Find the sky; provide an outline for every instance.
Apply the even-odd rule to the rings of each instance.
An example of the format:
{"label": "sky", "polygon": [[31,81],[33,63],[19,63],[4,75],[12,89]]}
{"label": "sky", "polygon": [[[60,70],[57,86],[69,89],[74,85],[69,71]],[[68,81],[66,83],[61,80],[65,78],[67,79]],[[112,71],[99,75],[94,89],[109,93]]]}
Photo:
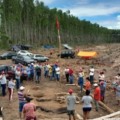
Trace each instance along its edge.
{"label": "sky", "polygon": [[67,12],[65,11],[70,10],[70,14],[75,16],[79,18],[81,20],[86,20],[91,22],[92,23],[96,23],[100,25],[101,26],[105,27],[109,29],[120,29],[120,0],[38,0],[44,2],[44,5],[48,6],[50,8],[55,8],[60,9],[64,12]]}

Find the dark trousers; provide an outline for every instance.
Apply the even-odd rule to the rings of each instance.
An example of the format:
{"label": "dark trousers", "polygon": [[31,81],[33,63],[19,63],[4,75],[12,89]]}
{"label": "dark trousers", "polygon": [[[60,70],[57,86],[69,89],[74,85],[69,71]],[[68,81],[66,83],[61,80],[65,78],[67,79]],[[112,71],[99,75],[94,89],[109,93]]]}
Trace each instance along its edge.
{"label": "dark trousers", "polygon": [[5,96],[6,94],[6,84],[1,84],[2,90],[2,96]]}
{"label": "dark trousers", "polygon": [[18,90],[20,86],[20,79],[16,79],[16,89]]}
{"label": "dark trousers", "polygon": [[90,76],[89,80],[90,78],[90,83],[93,84],[94,82],[94,76]]}
{"label": "dark trousers", "polygon": [[66,81],[68,84],[69,80],[69,74],[65,74],[66,78]]}

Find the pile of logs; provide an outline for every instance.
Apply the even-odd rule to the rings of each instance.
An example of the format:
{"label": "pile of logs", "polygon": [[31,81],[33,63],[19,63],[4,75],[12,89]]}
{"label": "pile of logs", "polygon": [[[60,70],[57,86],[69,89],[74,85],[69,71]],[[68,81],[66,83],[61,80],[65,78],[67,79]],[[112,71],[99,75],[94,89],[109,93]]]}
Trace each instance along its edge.
{"label": "pile of logs", "polygon": [[[56,93],[55,96],[55,101],[59,102],[61,104],[66,103],[66,98],[68,94],[69,93],[63,92],[61,93]],[[79,104],[80,103],[80,99],[74,92],[74,94],[76,97],[76,104]]]}

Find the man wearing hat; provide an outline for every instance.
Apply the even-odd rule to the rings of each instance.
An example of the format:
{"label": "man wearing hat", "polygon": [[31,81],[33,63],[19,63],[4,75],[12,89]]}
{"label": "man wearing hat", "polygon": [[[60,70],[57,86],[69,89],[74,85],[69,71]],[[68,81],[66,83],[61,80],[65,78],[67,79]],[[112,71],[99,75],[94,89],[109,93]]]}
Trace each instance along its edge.
{"label": "man wearing hat", "polygon": [[73,116],[73,120],[76,120],[75,115],[75,106],[76,98],[73,94],[72,95],[73,91],[72,89],[69,89],[68,93],[69,91],[69,95],[67,97],[67,111],[69,118],[69,120],[71,120],[71,116]]}
{"label": "man wearing hat", "polygon": [[28,97],[26,97],[26,99],[27,103],[25,104],[23,108],[23,112],[25,120],[36,120],[36,114],[35,116],[36,107],[34,103],[31,103],[32,98]]}
{"label": "man wearing hat", "polygon": [[26,96],[24,93],[24,91],[25,87],[21,86],[19,89],[18,93],[19,107],[19,116],[21,120],[22,114],[23,107],[26,102],[25,98]]}
{"label": "man wearing hat", "polygon": [[97,83],[95,83],[93,84],[94,88],[94,96],[95,108],[97,112],[99,107],[98,103],[100,100],[100,96],[101,96],[100,92],[100,88]]}

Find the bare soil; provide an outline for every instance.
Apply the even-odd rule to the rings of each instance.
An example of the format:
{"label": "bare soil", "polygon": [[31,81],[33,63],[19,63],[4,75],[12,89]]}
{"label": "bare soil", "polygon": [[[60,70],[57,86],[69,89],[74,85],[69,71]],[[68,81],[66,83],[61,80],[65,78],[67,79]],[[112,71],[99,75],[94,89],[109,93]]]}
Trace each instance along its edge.
{"label": "bare soil", "polygon": [[[92,60],[85,61],[78,57],[74,59],[61,59],[57,58],[58,50],[58,49],[51,50],[53,51],[53,55],[51,56],[49,55],[50,51],[48,50],[41,49],[32,51],[34,53],[40,53],[49,57],[50,57],[50,59],[49,63],[52,64],[56,62],[60,65],[61,69],[61,82],[54,81],[51,81],[47,78],[42,77],[40,84],[37,84],[33,81],[24,81],[23,85],[25,86],[25,92],[29,91],[29,95],[33,98],[34,98],[32,102],[33,102],[37,105],[35,106],[40,106],[47,109],[48,110],[48,112],[43,111],[42,110],[38,108],[36,113],[37,115],[38,120],[43,120],[47,119],[56,120],[63,120],[68,119],[67,113],[58,114],[55,110],[66,107],[66,102],[61,103],[57,101],[56,100],[56,94],[59,93],[67,93],[68,89],[71,88],[73,89],[75,94],[81,99],[81,98],[84,93],[80,94],[80,91],[78,87],[74,86],[67,86],[65,85],[66,83],[63,70],[68,63],[70,66],[74,71],[74,75],[77,76],[76,74],[80,67],[83,67],[85,72],[85,76],[88,76],[88,71],[90,66],[93,64],[96,70],[95,77],[97,81],[98,77],[98,73],[102,70],[105,70],[106,79],[109,85],[112,80],[113,80],[113,76],[114,76],[118,73],[120,73],[120,44],[115,44],[111,45],[107,45],[87,47],[87,49],[85,49],[82,45],[81,49],[88,50],[93,50],[99,52],[98,57]],[[14,97],[12,102],[8,102],[8,94],[4,97],[0,96],[0,106],[4,107],[3,113],[5,118],[5,120],[19,120],[18,109],[18,99],[17,92],[18,91],[14,90]],[[116,106],[115,94],[113,90],[112,90],[110,85],[110,89],[108,86],[107,88],[105,100],[105,104],[109,107],[115,111],[118,111],[120,106]],[[94,104],[93,103],[93,108],[90,114],[90,118],[96,118],[109,114],[101,105],[99,111],[100,112],[96,112],[94,108]],[[80,104],[76,104],[76,112],[82,116],[83,116],[82,109],[82,103],[78,103]],[[0,64],[12,64],[11,60],[0,60]],[[50,100],[41,102],[36,101],[41,98],[51,99]],[[77,78],[75,78],[75,84],[77,84]],[[49,111],[53,111],[51,112],[49,112]]]}

